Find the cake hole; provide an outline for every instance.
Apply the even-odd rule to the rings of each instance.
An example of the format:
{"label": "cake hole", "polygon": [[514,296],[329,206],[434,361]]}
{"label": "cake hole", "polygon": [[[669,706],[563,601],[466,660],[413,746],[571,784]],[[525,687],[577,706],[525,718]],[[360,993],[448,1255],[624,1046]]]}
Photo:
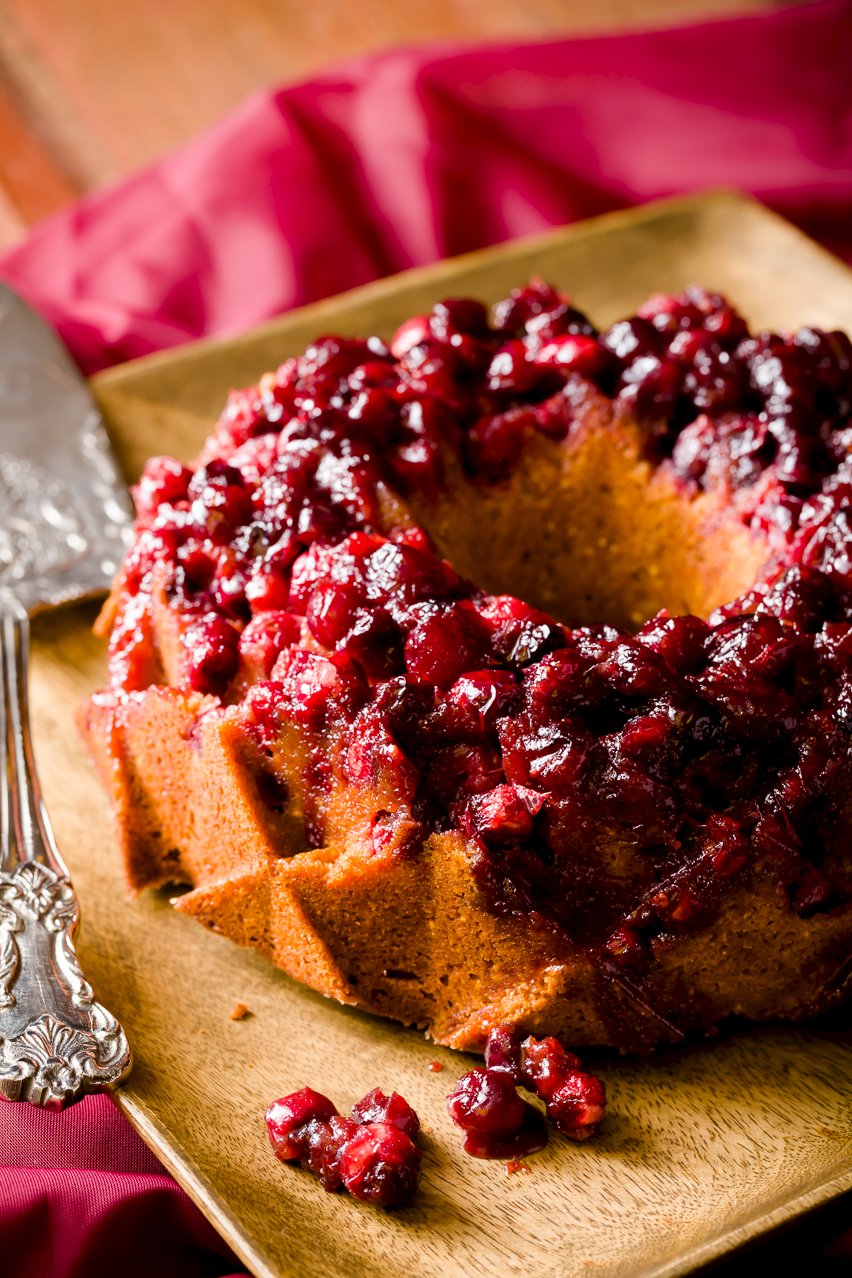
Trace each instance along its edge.
{"label": "cake hole", "polygon": [[689,496],[664,464],[656,469],[638,458],[638,442],[625,426],[586,432],[567,444],[532,437],[521,462],[510,478],[490,487],[472,483],[431,505],[416,505],[415,512],[455,568],[491,593],[516,595],[571,625],[607,623],[634,631],[661,609],[703,616],[750,588],[766,556],[766,547],[714,493]]}

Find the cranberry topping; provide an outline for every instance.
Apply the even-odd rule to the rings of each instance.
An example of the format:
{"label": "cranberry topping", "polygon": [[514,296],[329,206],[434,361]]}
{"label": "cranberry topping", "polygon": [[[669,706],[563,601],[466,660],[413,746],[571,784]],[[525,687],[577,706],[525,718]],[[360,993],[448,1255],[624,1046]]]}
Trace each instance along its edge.
{"label": "cranberry topping", "polygon": [[269,1138],[277,1157],[283,1161],[299,1162],[316,1176],[324,1189],[330,1192],[343,1188],[361,1201],[387,1207],[401,1205],[412,1201],[419,1182],[422,1153],[414,1142],[420,1130],[419,1118],[398,1092],[387,1096],[377,1087],[353,1107],[350,1118],[342,1117],[328,1098],[306,1087],[272,1103],[265,1112]]}
{"label": "cranberry topping", "polygon": [[[852,782],[852,347],[845,335],[814,330],[753,336],[725,299],[700,289],[654,298],[601,333],[555,288],[535,279],[487,312],[478,302],[452,298],[401,326],[392,342],[323,337],[247,391],[235,392],[194,470],[166,457],[151,460],[136,487],[137,537],[125,562],[110,655],[113,684],[129,692],[164,677],[153,636],[154,599],[166,598],[179,635],[180,683],[229,705],[267,757],[287,724],[301,735],[314,792],[304,814],[308,844],[323,843],[325,798],[340,784],[381,791],[364,831],[367,856],[416,856],[430,834],[455,829],[464,833],[484,902],[584,947],[602,967],[641,981],[660,946],[713,916],[731,880],[747,877],[770,856],[793,910],[807,917],[848,903],[852,884],[837,852],[852,839],[849,814],[835,800]],[[706,619],[659,613],[632,635],[607,625],[572,629],[512,596],[490,596],[459,576],[394,503],[412,493],[426,506],[443,485],[445,468],[462,466],[476,485],[500,484],[521,461],[531,437],[566,438],[582,395],[609,398],[616,410],[638,419],[646,454],[689,492],[719,491],[772,548],[755,588]],[[265,772],[257,786],[277,811],[287,803],[287,788]],[[630,873],[611,862],[613,846],[631,862]]]}

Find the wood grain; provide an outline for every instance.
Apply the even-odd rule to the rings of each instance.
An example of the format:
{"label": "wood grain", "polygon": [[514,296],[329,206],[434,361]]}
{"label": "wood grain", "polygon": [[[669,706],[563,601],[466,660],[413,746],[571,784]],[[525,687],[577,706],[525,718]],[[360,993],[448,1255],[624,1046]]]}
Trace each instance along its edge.
{"label": "wood grain", "polygon": [[75,195],[121,177],[206,128],[256,89],[303,79],[337,60],[404,43],[437,40],[531,39],[682,23],[774,8],[778,0],[596,0],[477,0],[362,0],[356,5],[337,0],[312,5],[283,0],[151,0],[0,0],[0,248],[13,243],[38,216],[62,206]]}
{"label": "wood grain", "polygon": [[[37,752],[48,803],[84,907],[81,958],[99,996],[122,1017],[135,1048],[136,1068],[118,1098],[120,1106],[257,1276],[441,1276],[478,1277],[535,1273],[542,1278],[671,1278],[852,1185],[852,1081],[849,1020],[802,1029],[775,1027],[745,1030],[640,1063],[599,1052],[592,1059],[606,1079],[612,1107],[605,1131],[595,1143],[578,1147],[557,1139],[530,1163],[532,1174],[506,1177],[501,1166],[467,1158],[442,1102],[466,1062],[409,1031],[331,1004],[171,910],[165,893],[126,900],[104,798],[72,732],[74,706],[104,679],[104,653],[89,632],[91,607],[47,615],[37,624],[33,695]],[[624,214],[397,277],[293,314],[233,342],[199,345],[102,374],[94,384],[129,475],[154,451],[195,452],[228,385],[248,381],[323,330],[388,332],[401,317],[446,294],[472,291],[492,298],[534,269],[569,289],[600,320],[611,319],[657,288],[671,289],[695,280],[726,290],[755,323],[852,325],[852,275],[792,228],[750,201],[724,194]],[[401,1090],[421,1113],[426,1130],[423,1192],[414,1207],[388,1215],[321,1192],[312,1177],[276,1163],[265,1141],[261,1115],[267,1101],[308,1081],[346,1107],[373,1085]],[[228,1016],[238,1001],[252,1013],[238,1022]]]}

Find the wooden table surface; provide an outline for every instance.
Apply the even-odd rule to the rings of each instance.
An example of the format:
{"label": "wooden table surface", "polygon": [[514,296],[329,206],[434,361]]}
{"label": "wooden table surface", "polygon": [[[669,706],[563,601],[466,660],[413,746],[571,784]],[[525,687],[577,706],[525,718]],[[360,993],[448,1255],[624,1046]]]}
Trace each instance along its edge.
{"label": "wooden table surface", "polygon": [[667,25],[776,8],[778,0],[527,0],[295,0],[0,0],[0,252],[20,239],[31,224],[88,191],[120,178],[214,122],[256,88],[300,80],[334,61],[390,45],[431,40],[529,39]]}

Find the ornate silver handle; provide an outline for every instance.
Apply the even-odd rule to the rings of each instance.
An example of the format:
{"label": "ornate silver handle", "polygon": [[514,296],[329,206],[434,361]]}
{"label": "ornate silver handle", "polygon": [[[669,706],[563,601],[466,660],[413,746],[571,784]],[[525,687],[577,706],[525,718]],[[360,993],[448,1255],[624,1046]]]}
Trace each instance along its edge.
{"label": "ornate silver handle", "polygon": [[89,1092],[115,1087],[130,1070],[131,1052],[121,1025],[94,997],[79,965],[73,941],[79,920],[79,904],[57,848],[36,778],[29,726],[26,685],[29,632],[27,611],[9,595],[0,593],[0,736],[3,742],[4,769],[0,781],[0,1096],[10,1100],[28,1100],[43,1107],[57,1109]]}

